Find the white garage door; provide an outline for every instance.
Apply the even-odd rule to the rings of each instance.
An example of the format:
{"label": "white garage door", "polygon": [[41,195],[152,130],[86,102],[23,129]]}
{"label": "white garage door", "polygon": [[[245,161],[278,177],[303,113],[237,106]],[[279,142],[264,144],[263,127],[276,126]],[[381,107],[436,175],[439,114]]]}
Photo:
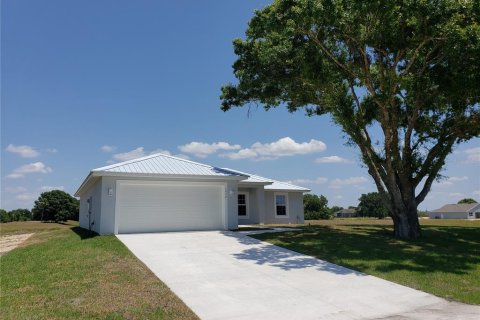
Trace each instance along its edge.
{"label": "white garage door", "polygon": [[168,231],[197,230],[217,230],[224,229],[225,222],[224,190],[223,185],[217,184],[198,183],[150,182],[119,181],[117,185],[116,197],[116,223],[118,227],[118,233],[134,233]]}

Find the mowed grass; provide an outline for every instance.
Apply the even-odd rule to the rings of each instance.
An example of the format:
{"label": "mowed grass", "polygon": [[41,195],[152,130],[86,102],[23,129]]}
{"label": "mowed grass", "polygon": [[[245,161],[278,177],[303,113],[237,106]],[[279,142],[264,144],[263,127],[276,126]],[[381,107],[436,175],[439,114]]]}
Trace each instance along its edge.
{"label": "mowed grass", "polygon": [[0,257],[1,271],[1,294],[0,298],[2,319],[198,319],[194,313],[164,284],[145,266],[131,254],[127,248],[114,236],[98,236],[78,227],[75,223],[59,224],[50,224],[35,222],[18,222],[1,225],[2,235],[24,233],[35,233],[23,246],[13,250]]}
{"label": "mowed grass", "polygon": [[300,226],[301,232],[269,233],[252,236],[258,239],[305,254],[388,280],[452,300],[473,304],[480,304],[480,221],[450,220],[421,220],[422,230],[422,239],[415,241],[401,241],[392,238],[392,222],[389,218],[384,220],[372,219],[356,219],[352,218],[321,221],[307,221],[305,226]]}

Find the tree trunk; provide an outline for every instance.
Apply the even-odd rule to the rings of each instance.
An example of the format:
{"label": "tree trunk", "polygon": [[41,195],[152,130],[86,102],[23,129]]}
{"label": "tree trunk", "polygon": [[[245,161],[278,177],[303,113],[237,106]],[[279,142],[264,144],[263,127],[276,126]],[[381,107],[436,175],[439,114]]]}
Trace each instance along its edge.
{"label": "tree trunk", "polygon": [[417,209],[415,205],[413,206],[410,205],[403,208],[394,208],[392,215],[393,220],[394,224],[394,237],[398,239],[414,240],[420,238],[421,235],[419,222],[418,217]]}

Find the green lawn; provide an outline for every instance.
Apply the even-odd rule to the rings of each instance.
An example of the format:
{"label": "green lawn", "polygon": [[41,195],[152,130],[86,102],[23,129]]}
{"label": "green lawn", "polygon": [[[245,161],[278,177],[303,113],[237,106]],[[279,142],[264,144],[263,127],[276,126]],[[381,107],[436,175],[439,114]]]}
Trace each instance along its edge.
{"label": "green lawn", "polygon": [[303,231],[295,232],[259,234],[254,237],[286,248],[401,284],[452,300],[473,304],[480,304],[480,221],[448,220],[421,220],[422,228],[422,240],[409,242],[392,239],[392,220],[364,219],[336,219],[327,221],[307,221],[307,226],[300,226]]}
{"label": "green lawn", "polygon": [[35,233],[24,245],[0,257],[1,271],[1,319],[188,319],[197,319],[196,315],[137,259],[129,251],[115,236],[97,236],[73,224],[47,224],[35,222],[2,223],[2,234]]}

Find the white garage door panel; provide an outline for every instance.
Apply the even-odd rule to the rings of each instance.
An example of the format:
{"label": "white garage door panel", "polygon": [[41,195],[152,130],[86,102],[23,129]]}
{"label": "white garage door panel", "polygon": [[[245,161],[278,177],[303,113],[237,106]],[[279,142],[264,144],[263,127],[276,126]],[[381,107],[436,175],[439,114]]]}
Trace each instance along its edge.
{"label": "white garage door panel", "polygon": [[223,186],[217,185],[177,185],[155,184],[141,184],[121,183],[117,188],[117,215],[118,233],[128,233],[189,230],[216,230],[224,228]]}

